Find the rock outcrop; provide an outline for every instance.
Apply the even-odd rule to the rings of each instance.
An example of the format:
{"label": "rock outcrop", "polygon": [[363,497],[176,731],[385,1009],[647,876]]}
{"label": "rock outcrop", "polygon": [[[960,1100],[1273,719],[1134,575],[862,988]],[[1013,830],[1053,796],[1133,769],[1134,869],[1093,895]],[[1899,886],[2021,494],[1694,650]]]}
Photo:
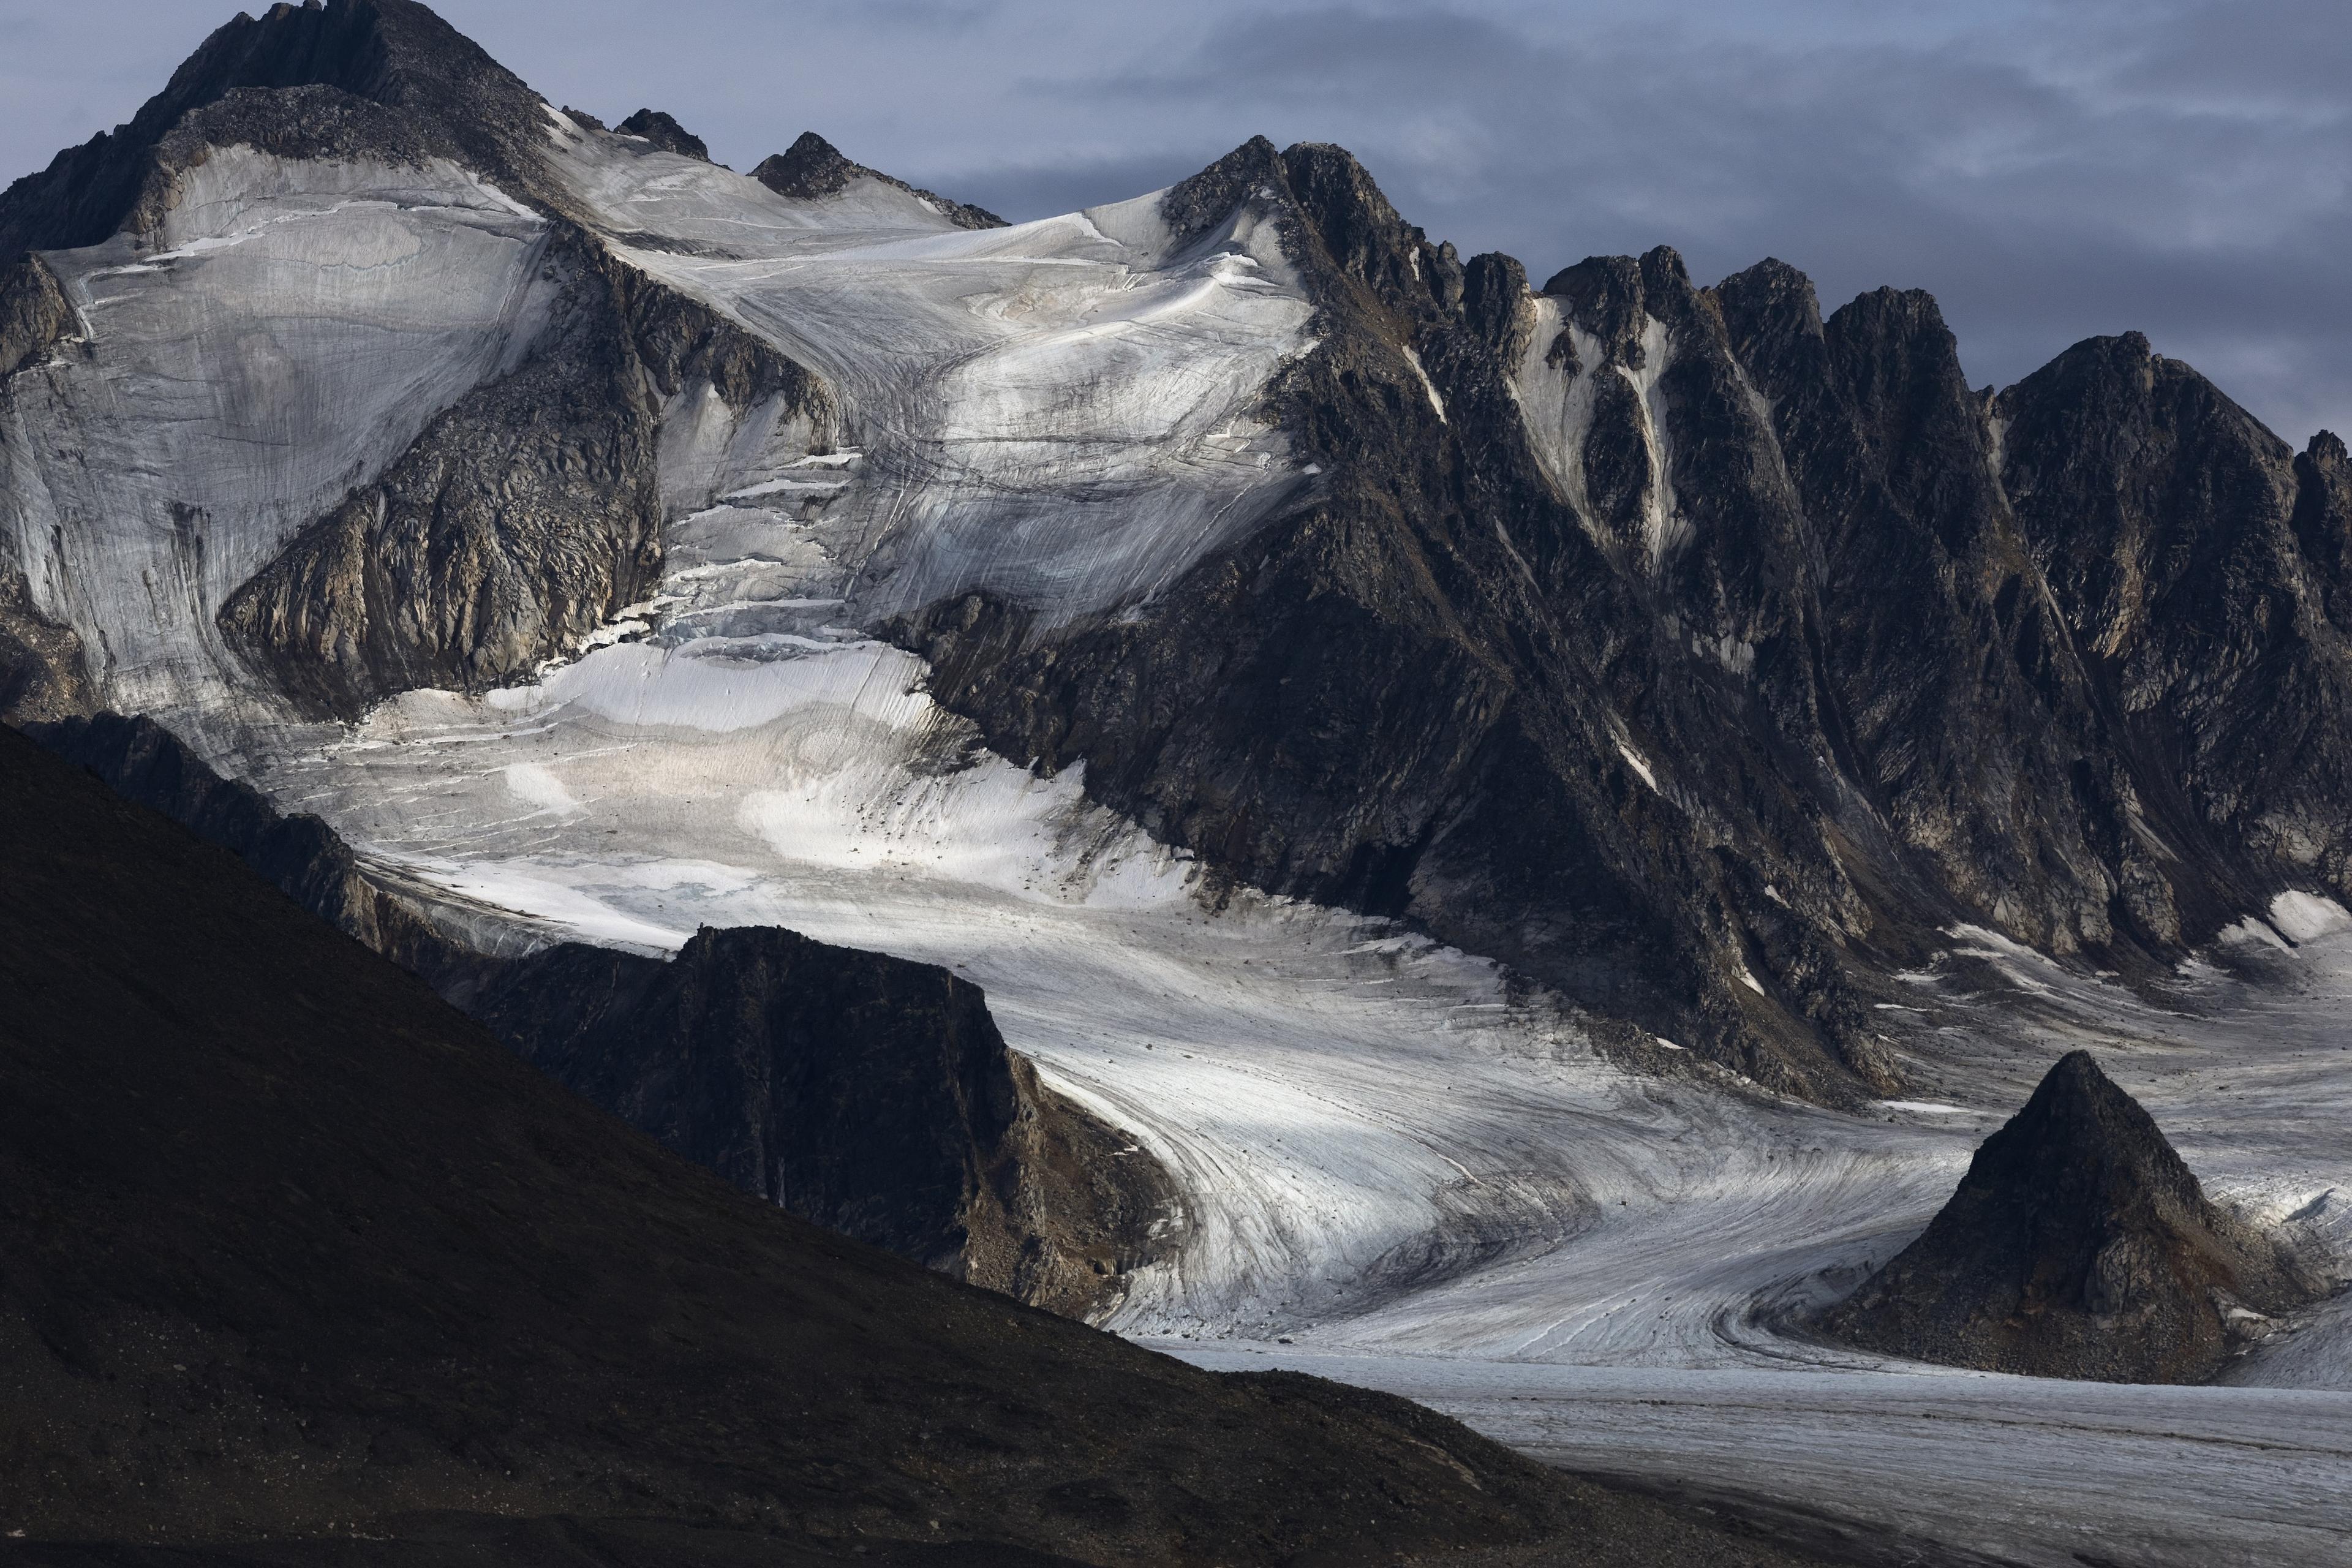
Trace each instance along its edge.
{"label": "rock outcrop", "polygon": [[620,134],[640,137],[660,150],[706,162],[709,161],[708,147],[701,139],[686,131],[676,119],[666,112],[646,108],[642,108],[613,128]]}
{"label": "rock outcrop", "polygon": [[904,192],[922,201],[960,227],[976,230],[1006,226],[1006,221],[985,209],[954,201],[851,161],[814,132],[805,132],[782,153],[772,154],[751,169],[751,176],[779,195],[800,199],[820,199],[839,194],[857,178],[872,179]]}
{"label": "rock outcrop", "polygon": [[1097,1317],[1118,1305],[1133,1271],[1170,1253],[1186,1226],[1181,1202],[1156,1159],[1039,1080],[1032,1066],[1004,1047],[978,989],[937,967],[819,942],[772,927],[703,931],[669,961],[567,942],[520,957],[483,952],[454,938],[372,878],[350,847],[315,816],[282,816],[250,785],[222,778],[153,721],[107,714],[32,728],[42,744],[226,850],[329,923],[413,972],[545,1073],[688,1160],[805,1219],[1069,1317]]}
{"label": "rock outcrop", "polygon": [[938,967],[818,942],[784,930],[703,930],[669,961],[566,943],[521,959],[488,960],[443,993],[549,1075],[696,1163],[803,1217],[916,1260],[1076,1318],[1097,1317],[1118,1304],[1132,1270],[1171,1253],[1184,1226],[1182,1204],[1153,1158],[1036,1079],[1034,1068],[1003,1046],[979,989]]}
{"label": "rock outcrop", "polygon": [[1981,1145],[1954,1195],[1922,1235],[1822,1320],[1832,1336],[1886,1353],[2000,1372],[2121,1382],[2192,1383],[2210,1377],[2237,1348],[2270,1331],[2273,1316],[2308,1300],[2315,1289],[2274,1243],[2214,1205],[2146,1110],[2107,1078],[2087,1052],[2074,1051],[2053,1068],[2022,1110]]}
{"label": "rock outcrop", "polygon": [[21,567],[5,554],[0,554],[0,723],[22,724],[53,721],[92,711],[97,699],[87,677],[80,638],[70,629],[44,616],[35,603]]}

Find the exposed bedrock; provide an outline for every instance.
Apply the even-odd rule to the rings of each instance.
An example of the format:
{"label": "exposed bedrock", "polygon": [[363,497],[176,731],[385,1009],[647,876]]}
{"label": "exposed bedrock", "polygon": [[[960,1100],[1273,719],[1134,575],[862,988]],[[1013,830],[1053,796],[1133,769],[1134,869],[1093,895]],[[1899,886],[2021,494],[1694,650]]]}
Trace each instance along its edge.
{"label": "exposed bedrock", "polygon": [[52,721],[90,711],[97,701],[86,672],[81,639],[71,629],[45,616],[34,603],[25,575],[15,560],[0,552],[0,722],[17,724]]}
{"label": "exposed bedrock", "polygon": [[708,162],[709,153],[705,142],[687,131],[675,118],[664,111],[643,107],[614,128],[619,134],[641,137],[657,149]]}
{"label": "exposed bedrock", "polygon": [[1830,1333],[1858,1345],[1913,1358],[2002,1372],[2120,1382],[2192,1383],[2210,1377],[2234,1351],[2274,1329],[2273,1316],[2308,1301],[2317,1289],[2279,1245],[2213,1205],[2148,1114],[2102,1071],[2088,1052],[2074,1051],[2055,1065],[2022,1110],[1981,1145],[1954,1195],[1920,1237],[1822,1319]]}
{"label": "exposed bedrock", "polygon": [[68,336],[74,321],[72,309],[51,269],[37,257],[26,257],[0,272],[0,380],[47,357]]}
{"label": "exposed bedrock", "polygon": [[[1163,213],[1179,233],[1204,233],[1234,201],[1265,203],[1318,306],[1318,349],[1286,371],[1271,394],[1297,459],[1325,470],[1309,502],[1202,565],[1160,599],[1041,636],[1018,606],[973,598],[935,607],[901,634],[936,662],[936,694],[979,721],[1000,750],[1056,768],[1084,759],[1088,790],[1250,882],[1396,915],[1782,1087],[1832,1097],[1889,1076],[1863,1010],[1841,979],[1839,942],[1868,926],[1867,904],[1832,845],[1881,831],[1841,799],[1818,760],[1776,735],[1771,703],[1811,718],[1801,646],[1784,592],[1742,579],[1699,623],[1674,625],[1649,573],[1625,571],[1544,476],[1521,420],[1507,369],[1530,346],[1532,310],[1517,264],[1426,246],[1339,150],[1257,142],[1169,193]],[[1700,634],[1759,652],[1753,676],[1701,647]],[[1677,262],[1651,260],[1664,289],[1690,294]],[[1764,478],[1732,464],[1723,482],[1753,489]],[[1754,419],[1744,397],[1719,416]]]}
{"label": "exposed bedrock", "polygon": [[249,785],[219,777],[160,724],[108,714],[31,729],[41,743],[237,857],[313,912],[411,970],[550,1076],[686,1157],[802,1217],[1071,1317],[1098,1317],[1118,1304],[1131,1271],[1171,1250],[1186,1224],[1180,1200],[1156,1159],[1038,1079],[1029,1062],[1005,1049],[979,989],[935,966],[834,946],[772,928],[702,931],[672,961],[569,943],[521,957],[486,954],[454,940],[371,879],[347,845],[315,816],[281,816]]}
{"label": "exposed bedrock", "polygon": [[790,931],[762,928],[700,931],[667,962],[576,943],[484,965],[478,976],[443,985],[445,994],[556,1079],[738,1185],[829,1227],[1075,1317],[1117,1304],[1125,1274],[1173,1244],[1182,1213],[1156,1163],[1037,1080],[1029,1064],[1007,1052],[978,988],[937,967],[817,942]]}
{"label": "exposed bedrock", "polygon": [[1006,220],[982,207],[957,202],[851,161],[814,131],[803,132],[783,153],[772,154],[751,169],[751,176],[782,196],[803,199],[819,199],[840,194],[856,179],[872,179],[918,197],[962,229],[983,229],[1007,226]]}
{"label": "exposed bedrock", "polygon": [[1870,1006],[1891,967],[1915,960],[1953,921],[1980,922],[2053,954],[2147,973],[2289,887],[2346,892],[2344,770],[2343,634],[2347,484],[2340,446],[2323,438],[2300,462],[2199,376],[2133,338],[2091,342],[1996,400],[1970,389],[1932,299],[1881,289],[1823,319],[1805,278],[1775,261],[1701,289],[1672,251],[1586,260],[1530,292],[1517,262],[1428,244],[1339,149],[1255,142],[1166,195],[1162,217],[1203,242],[1241,205],[1274,221],[1318,308],[1317,344],[1267,394],[1296,460],[1320,471],[1308,499],[1150,600],[1055,624],[1019,602],[966,595],[905,619],[894,635],[935,662],[934,691],[1009,754],[1053,770],[1084,761],[1088,791],[1244,880],[1398,916],[1785,1089],[1834,1099],[1895,1081]]}
{"label": "exposed bedrock", "polygon": [[2082,342],[1994,401],[2002,433],[2004,483],[2047,585],[2083,654],[2116,756],[2136,780],[2147,840],[2195,931],[2212,930],[2288,876],[2340,895],[2352,884],[2352,623],[2338,619],[2347,536],[2342,445],[2323,433],[2300,464],[2289,447],[2187,365],[2152,353],[2146,338],[2131,333]]}
{"label": "exposed bedrock", "polygon": [[707,386],[740,420],[758,409],[828,431],[834,419],[828,394],[808,372],[720,317],[616,262],[586,237],[567,230],[553,243],[543,267],[556,299],[528,359],[513,374],[481,386],[436,418],[392,468],[303,532],[224,605],[218,618],[229,645],[312,714],[353,719],[384,695],[425,686],[476,692],[525,678],[649,595],[661,569],[664,512],[661,435],[666,408],[691,386]]}

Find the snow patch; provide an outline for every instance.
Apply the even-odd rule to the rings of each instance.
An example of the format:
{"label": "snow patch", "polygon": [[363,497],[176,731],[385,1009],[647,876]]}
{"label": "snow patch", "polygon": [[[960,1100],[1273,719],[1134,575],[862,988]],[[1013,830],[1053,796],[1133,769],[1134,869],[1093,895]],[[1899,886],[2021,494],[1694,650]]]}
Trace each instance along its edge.
{"label": "snow patch", "polygon": [[1430,404],[1442,423],[1446,423],[1446,413],[1443,399],[1417,353],[1411,346],[1404,346],[1402,353],[1423,385]]}
{"label": "snow patch", "polygon": [[538,764],[519,763],[507,765],[502,771],[508,790],[518,799],[539,809],[564,816],[576,816],[585,808],[551,769]]}
{"label": "snow patch", "polygon": [[2333,900],[2301,891],[2290,891],[2278,895],[2270,905],[2269,923],[2290,941],[2301,946],[2328,935],[2352,929],[2352,913]]}

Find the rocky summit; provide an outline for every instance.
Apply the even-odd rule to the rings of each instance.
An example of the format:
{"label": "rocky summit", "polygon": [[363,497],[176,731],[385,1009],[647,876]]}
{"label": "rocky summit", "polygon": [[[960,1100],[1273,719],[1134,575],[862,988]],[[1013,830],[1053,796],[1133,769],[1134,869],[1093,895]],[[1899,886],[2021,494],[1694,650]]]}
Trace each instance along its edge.
{"label": "rocky summit", "polygon": [[2309,1300],[2314,1289],[2277,1244],[2215,1206],[2147,1111],[2107,1077],[2087,1051],[2074,1051],[2056,1063],[2021,1110],[1979,1147],[1957,1191],[1923,1234],[1823,1320],[1830,1332],[1853,1343],[1917,1359],[2002,1372],[2120,1382],[2192,1383],[2211,1376],[2235,1351],[2275,1328],[2274,1317]]}

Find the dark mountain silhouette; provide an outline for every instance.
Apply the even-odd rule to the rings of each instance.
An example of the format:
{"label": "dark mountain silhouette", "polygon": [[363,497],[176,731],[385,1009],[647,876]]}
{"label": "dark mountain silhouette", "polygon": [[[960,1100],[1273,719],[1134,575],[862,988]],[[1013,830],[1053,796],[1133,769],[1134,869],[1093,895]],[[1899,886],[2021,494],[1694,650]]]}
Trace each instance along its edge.
{"label": "dark mountain silhouette", "polygon": [[2079,1049],[2054,1065],[2023,1109],[1980,1146],[1956,1194],[1921,1236],[1823,1320],[1831,1333],[1858,1344],[1915,1358],[2004,1372],[2122,1382],[2200,1382],[2219,1369],[2231,1351],[2269,1329],[2269,1317],[2307,1301],[2313,1290],[2274,1245],[2214,1206],[2148,1114]]}

